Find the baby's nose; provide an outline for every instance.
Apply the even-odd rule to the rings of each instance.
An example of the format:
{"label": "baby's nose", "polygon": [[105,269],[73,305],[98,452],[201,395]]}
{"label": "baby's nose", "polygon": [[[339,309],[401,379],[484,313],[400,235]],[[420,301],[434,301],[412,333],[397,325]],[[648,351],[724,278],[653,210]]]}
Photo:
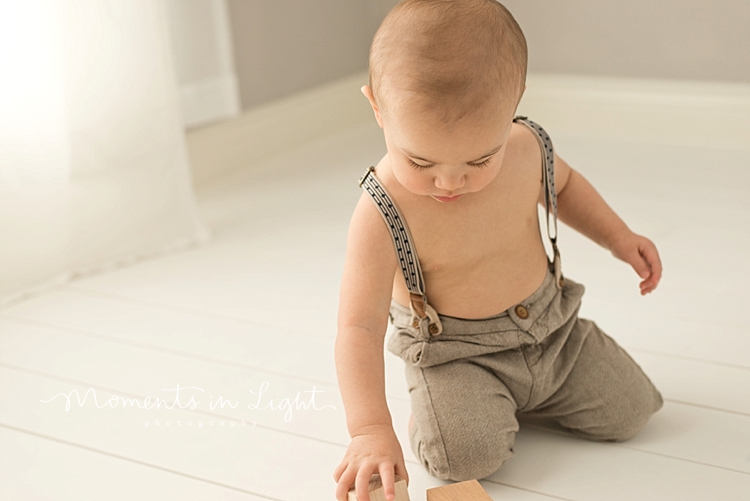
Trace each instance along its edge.
{"label": "baby's nose", "polygon": [[451,191],[459,189],[465,184],[465,176],[462,174],[443,174],[445,175],[440,175],[435,178],[435,184],[437,188],[448,191]]}

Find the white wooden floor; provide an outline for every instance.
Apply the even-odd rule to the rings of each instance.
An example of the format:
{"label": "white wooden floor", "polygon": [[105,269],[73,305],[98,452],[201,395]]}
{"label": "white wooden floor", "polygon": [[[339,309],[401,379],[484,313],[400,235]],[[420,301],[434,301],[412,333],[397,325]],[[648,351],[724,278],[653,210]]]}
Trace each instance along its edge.
{"label": "white wooden floor", "polygon": [[[384,151],[380,130],[371,122],[301,146],[202,190],[198,199],[216,238],[204,246],[79,281],[0,311],[0,500],[196,499],[308,501],[334,499],[333,469],[341,460],[349,440],[336,381],[333,354],[337,300],[349,215],[360,193],[356,180]],[[633,229],[653,238],[660,249],[665,269],[662,285],[650,297],[640,297],[635,272],[568,228],[561,228],[560,242],[565,274],[588,286],[581,315],[592,318],[629,350],[664,394],[666,403],[637,437],[625,443],[593,443],[541,428],[523,426],[517,438],[516,456],[482,484],[495,500],[750,500],[750,157],[750,151],[584,139],[565,131],[551,131],[559,154],[591,180]],[[400,360],[387,352],[387,396],[409,469],[411,500],[424,500],[426,488],[445,483],[429,476],[410,450],[406,436],[409,402]],[[154,409],[155,397],[172,406],[179,385],[179,407]],[[212,408],[221,396],[230,404]]]}

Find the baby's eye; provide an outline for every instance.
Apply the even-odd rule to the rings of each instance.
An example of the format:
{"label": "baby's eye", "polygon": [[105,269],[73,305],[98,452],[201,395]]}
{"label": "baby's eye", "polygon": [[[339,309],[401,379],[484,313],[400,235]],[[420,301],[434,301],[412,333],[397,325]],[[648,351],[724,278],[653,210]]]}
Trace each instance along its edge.
{"label": "baby's eye", "polygon": [[488,157],[488,158],[481,162],[477,163],[469,163],[467,164],[473,166],[478,167],[484,167],[488,165],[491,162],[492,158],[493,157]]}
{"label": "baby's eye", "polygon": [[422,165],[417,163],[410,159],[407,159],[408,161],[414,168],[419,169],[427,169],[433,166],[431,165]]}

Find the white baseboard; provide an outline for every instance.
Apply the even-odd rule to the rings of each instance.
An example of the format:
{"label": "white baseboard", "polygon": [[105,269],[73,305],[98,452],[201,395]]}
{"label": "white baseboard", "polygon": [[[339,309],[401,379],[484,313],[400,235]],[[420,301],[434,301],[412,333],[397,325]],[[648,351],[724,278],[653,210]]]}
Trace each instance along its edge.
{"label": "white baseboard", "polygon": [[226,75],[218,77],[206,79],[199,82],[180,87],[180,95],[184,124],[187,128],[191,128],[234,117],[240,114],[240,107],[238,85],[236,75]]}
{"label": "white baseboard", "polygon": [[194,185],[199,186],[234,170],[249,167],[260,160],[295,146],[368,119],[374,119],[367,100],[360,92],[361,86],[367,84],[367,73],[358,73],[350,77],[275,101],[245,112],[238,117],[228,121],[189,131],[187,135],[189,153]]}
{"label": "white baseboard", "polygon": [[552,133],[557,128],[579,136],[601,138],[614,138],[644,142],[750,148],[750,85],[728,83],[612,78],[584,76],[531,74],[527,80],[527,89],[517,111],[538,122]]}
{"label": "white baseboard", "polygon": [[[530,74],[527,89],[518,111],[541,124],[552,134],[558,129],[577,136],[620,139],[673,144],[700,144],[708,146],[750,148],[750,85],[721,83],[714,83]],[[359,90],[367,81],[367,72],[362,72],[343,79],[248,111],[229,121],[190,131],[187,137],[194,182],[198,186],[234,170],[251,167],[253,163],[284,150],[366,120],[374,120],[371,109]]]}

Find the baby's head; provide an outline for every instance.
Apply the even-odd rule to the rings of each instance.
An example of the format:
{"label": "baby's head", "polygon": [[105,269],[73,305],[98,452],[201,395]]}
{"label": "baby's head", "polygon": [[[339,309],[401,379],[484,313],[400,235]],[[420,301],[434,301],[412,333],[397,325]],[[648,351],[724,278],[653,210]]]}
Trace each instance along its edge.
{"label": "baby's head", "polygon": [[[509,133],[512,119],[525,86],[527,58],[527,47],[522,31],[507,9],[494,0],[404,0],[389,13],[375,35],[370,52],[370,86],[362,88],[373,107],[379,124],[384,128],[387,144],[406,151],[406,157],[415,158],[407,153],[416,148],[430,155],[416,157],[429,160],[433,164],[461,164],[481,159],[472,156],[486,153],[481,148],[500,142],[503,134]],[[444,154],[428,144],[433,137],[451,138],[450,144],[467,146],[454,155]],[[485,138],[474,138],[473,129],[485,131]],[[458,191],[446,186],[441,192]],[[468,145],[460,138],[472,138]],[[440,146],[433,140],[433,146]]]}
{"label": "baby's head", "polygon": [[522,31],[510,13],[499,3],[493,0],[403,0],[388,14],[374,37],[370,53],[370,86],[381,115],[385,116],[405,101],[436,114],[443,123],[449,125],[478,110],[490,110],[492,106],[511,104],[514,110],[524,89],[527,63],[527,47]]}

